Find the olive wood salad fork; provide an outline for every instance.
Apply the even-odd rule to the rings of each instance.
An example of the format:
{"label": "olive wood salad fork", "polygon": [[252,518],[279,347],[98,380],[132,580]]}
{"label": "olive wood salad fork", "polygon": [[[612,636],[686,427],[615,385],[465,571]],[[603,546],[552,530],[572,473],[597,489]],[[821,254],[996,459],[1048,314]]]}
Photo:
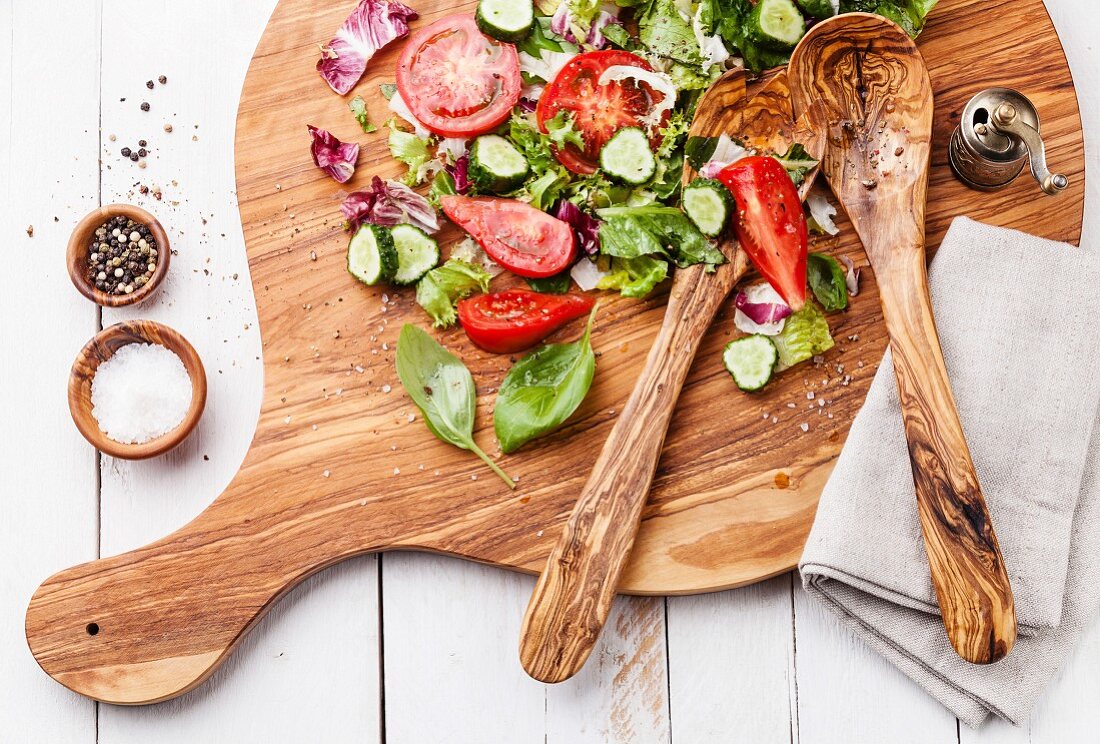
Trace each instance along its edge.
{"label": "olive wood salad fork", "polygon": [[[547,683],[567,680],[583,666],[601,632],[636,535],[675,404],[703,336],[729,292],[748,270],[748,257],[730,236],[718,245],[728,260],[709,274],[701,264],[676,271],[664,320],[635,388],[602,449],[591,474],[539,578],[522,624],[520,648],[521,663],[530,676]],[[796,140],[817,160],[824,148],[824,110],[818,122],[808,115],[796,124],[785,73],[781,73],[747,103],[744,70],[733,70],[718,80],[699,102],[689,135],[695,137],[738,136],[748,147],[782,153]],[[695,178],[695,170],[685,162],[683,184]],[[815,173],[806,175],[800,194],[804,199]]]}
{"label": "olive wood salad fork", "polygon": [[1013,597],[1004,563],[960,423],[938,339],[927,284],[924,224],[934,100],[925,64],[912,39],[896,24],[875,15],[858,13],[836,16],[813,27],[796,47],[788,67],[796,109],[812,104],[828,106],[829,139],[821,169],[857,231],[875,273],[889,336],[913,474],[921,525],[933,582],[949,640],[961,658],[980,664],[995,662],[1011,650],[1017,631]]}

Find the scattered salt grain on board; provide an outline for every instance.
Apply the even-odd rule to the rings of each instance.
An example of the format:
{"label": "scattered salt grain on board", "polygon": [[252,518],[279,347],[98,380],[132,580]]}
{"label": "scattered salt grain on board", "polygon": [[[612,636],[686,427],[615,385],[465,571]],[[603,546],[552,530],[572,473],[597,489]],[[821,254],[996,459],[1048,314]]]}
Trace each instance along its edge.
{"label": "scattered salt grain on board", "polygon": [[109,359],[100,364],[92,381],[92,413],[102,431],[112,440],[127,444],[142,444],[170,432],[182,423],[192,401],[192,382],[182,361],[173,351],[159,344],[133,343],[122,347]]}

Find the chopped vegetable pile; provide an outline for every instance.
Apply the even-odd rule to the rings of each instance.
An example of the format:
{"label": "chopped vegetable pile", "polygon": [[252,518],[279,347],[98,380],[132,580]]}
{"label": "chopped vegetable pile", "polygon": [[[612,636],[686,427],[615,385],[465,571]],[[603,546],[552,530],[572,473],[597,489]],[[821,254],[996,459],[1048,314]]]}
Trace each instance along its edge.
{"label": "chopped vegetable pile", "polygon": [[[735,326],[750,335],[730,343],[722,360],[740,388],[758,391],[777,371],[819,355],[834,345],[824,313],[842,311],[858,290],[858,270],[807,248],[809,232],[836,234],[835,209],[821,194],[810,193],[805,214],[796,186],[812,176],[818,163],[796,142],[784,153],[754,151],[729,132],[713,138],[687,137],[696,106],[705,90],[727,70],[742,66],[753,71],[784,64],[809,24],[840,12],[859,10],[887,16],[916,36],[935,0],[480,0],[476,13],[447,16],[409,33],[417,12],[395,0],[362,0],[323,51],[316,67],[332,89],[343,96],[354,90],[376,50],[407,35],[391,83],[381,85],[393,116],[377,128],[405,169],[400,181],[373,177],[368,187],[348,194],[341,208],[351,237],[347,268],[364,284],[415,285],[416,298],[437,328],[460,322],[476,345],[490,352],[509,353],[531,348],[556,329],[588,313],[593,301],[570,290],[615,290],[625,297],[644,298],[678,269],[700,264],[709,272],[727,261],[719,242],[735,236],[767,283],[744,288],[736,297]],[[575,344],[545,346],[519,361],[500,388],[494,425],[506,453],[558,427],[581,403],[594,374],[590,320],[583,338]],[[469,387],[461,362],[412,327],[402,332],[398,360],[402,379],[438,437],[485,457],[469,438]],[[313,162],[340,184],[353,178],[360,148],[310,125]],[[442,265],[437,240],[441,213],[469,234]],[[505,269],[524,279],[531,289],[489,293],[491,279]],[[364,134],[376,131],[361,95],[346,104]],[[437,378],[456,389],[455,398],[424,381]],[[700,177],[682,187],[685,161]]]}

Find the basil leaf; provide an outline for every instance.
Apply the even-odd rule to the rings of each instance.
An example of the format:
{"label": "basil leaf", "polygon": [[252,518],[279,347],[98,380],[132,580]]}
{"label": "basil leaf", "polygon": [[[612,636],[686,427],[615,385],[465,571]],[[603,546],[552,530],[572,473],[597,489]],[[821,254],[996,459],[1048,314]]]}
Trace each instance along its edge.
{"label": "basil leaf", "polygon": [[570,291],[571,285],[571,279],[570,270],[566,269],[558,274],[549,277],[541,278],[526,278],[526,281],[532,290],[540,293],[549,294],[564,294]]}
{"label": "basil leaf", "polygon": [[796,186],[801,185],[807,173],[818,165],[818,161],[810,156],[802,145],[795,142],[784,154],[775,156],[783,166]]}
{"label": "basil leaf", "polygon": [[809,253],[807,261],[807,271],[809,285],[815,297],[827,312],[831,312],[845,309],[848,304],[848,297],[846,281],[846,272],[839,262],[827,255],[819,253]]}
{"label": "basil leaf", "polygon": [[415,325],[405,324],[399,336],[396,357],[397,374],[408,394],[420,411],[427,426],[437,438],[456,447],[473,452],[512,488],[516,485],[473,441],[473,430],[476,407],[476,392],[472,376],[460,359],[449,352],[426,332]]}
{"label": "basil leaf", "polygon": [[531,440],[555,430],[573,414],[587,395],[595,373],[595,356],[590,343],[592,323],[597,308],[593,308],[583,337],[575,343],[546,345],[521,359],[508,373],[500,386],[494,410],[494,428],[504,453],[513,452]]}

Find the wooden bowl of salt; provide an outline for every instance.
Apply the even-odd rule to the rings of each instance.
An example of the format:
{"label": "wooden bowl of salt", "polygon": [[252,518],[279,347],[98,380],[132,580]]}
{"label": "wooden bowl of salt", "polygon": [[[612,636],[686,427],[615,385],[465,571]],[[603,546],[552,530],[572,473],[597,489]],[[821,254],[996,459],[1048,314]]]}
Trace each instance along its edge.
{"label": "wooden bowl of salt", "polygon": [[180,444],[193,430],[201,417],[206,402],[207,380],[201,360],[192,345],[174,329],[154,321],[136,320],[115,324],[99,332],[81,350],[72,367],[68,389],[68,401],[73,420],[84,437],[100,451],[113,457],[132,460],[146,459],[165,453]]}

